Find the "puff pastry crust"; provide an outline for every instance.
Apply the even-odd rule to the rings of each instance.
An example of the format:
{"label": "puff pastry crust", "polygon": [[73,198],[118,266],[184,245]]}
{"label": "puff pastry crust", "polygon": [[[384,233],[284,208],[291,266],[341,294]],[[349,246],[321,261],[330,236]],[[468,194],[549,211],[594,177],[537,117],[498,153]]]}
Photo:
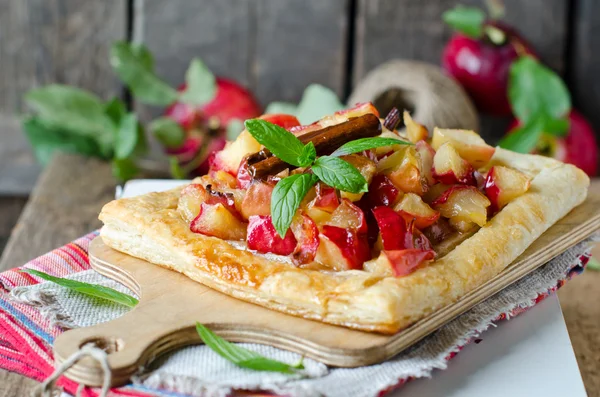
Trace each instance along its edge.
{"label": "puff pastry crust", "polygon": [[231,296],[296,316],[367,331],[393,334],[452,302],[494,277],[514,260],[547,229],[585,199],[590,179],[578,168],[541,156],[520,154],[497,148],[489,166],[496,164],[518,169],[532,178],[529,191],[511,202],[484,226],[445,255],[405,277],[386,277],[361,270],[333,272],[301,269],[275,256],[256,254],[217,238],[193,233],[177,211],[177,204],[181,188],[111,202],[104,206],[99,217],[104,224],[100,235],[106,244],[117,250],[184,274],[194,280]]}

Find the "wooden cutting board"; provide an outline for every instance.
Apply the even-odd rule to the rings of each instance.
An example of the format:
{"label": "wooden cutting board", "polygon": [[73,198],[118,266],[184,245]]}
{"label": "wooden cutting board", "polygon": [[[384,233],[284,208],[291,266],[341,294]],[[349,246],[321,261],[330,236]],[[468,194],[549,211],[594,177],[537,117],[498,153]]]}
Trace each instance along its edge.
{"label": "wooden cutting board", "polygon": [[[89,253],[91,266],[100,273],[126,285],[140,296],[140,302],[134,309],[118,319],[90,327],[71,330],[58,336],[54,344],[55,362],[59,365],[86,343],[93,342],[107,350],[113,386],[125,384],[134,373],[160,355],[187,345],[201,343],[195,331],[195,323],[199,322],[208,326],[219,335],[231,341],[261,343],[296,352],[332,366],[355,367],[377,363],[392,357],[475,305],[526,275],[559,254],[587,237],[600,227],[600,196],[590,196],[586,201],[553,226],[537,240],[510,266],[489,282],[466,295],[458,301],[434,313],[395,335],[389,336],[353,330],[287,315],[230,297],[191,280],[184,276],[111,249],[98,237],[91,244]],[[87,358],[80,361],[65,374],[70,378],[85,385],[100,386],[102,381],[102,371],[98,363]]]}

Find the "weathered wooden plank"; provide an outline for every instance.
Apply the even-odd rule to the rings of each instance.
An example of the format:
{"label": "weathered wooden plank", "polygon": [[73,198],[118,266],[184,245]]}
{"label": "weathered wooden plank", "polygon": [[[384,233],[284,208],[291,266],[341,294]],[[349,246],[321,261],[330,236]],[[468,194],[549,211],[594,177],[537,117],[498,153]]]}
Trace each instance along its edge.
{"label": "weathered wooden plank", "polygon": [[573,40],[570,44],[571,48],[570,56],[567,60],[569,73],[567,77],[573,97],[574,106],[584,114],[591,121],[597,136],[600,140],[600,114],[599,110],[600,102],[600,81],[598,77],[600,70],[600,54],[598,50],[600,46],[600,2],[593,0],[580,0],[575,2],[576,6],[573,22]]}
{"label": "weathered wooden plank", "polygon": [[47,252],[101,226],[97,217],[102,205],[114,198],[115,184],[109,165],[104,162],[75,155],[57,155],[43,172],[24,210],[0,259],[0,271],[23,265],[27,261]]}
{"label": "weathered wooden plank", "polygon": [[135,0],[134,40],[144,42],[156,56],[156,72],[173,86],[183,82],[185,71],[191,59],[195,56],[201,57],[216,75],[232,78],[251,89],[263,104],[276,100],[298,100],[306,86],[314,81],[324,84],[342,94],[345,75],[345,65],[348,0],[247,0],[242,2],[234,0],[209,0],[193,1],[175,0],[167,2],[158,0]]}
{"label": "weathered wooden plank", "polygon": [[[126,2],[121,0],[95,1],[61,0],[42,0],[22,1],[0,0],[0,107],[0,192],[28,191],[38,172],[25,140],[17,125],[19,116],[25,109],[22,100],[23,93],[34,87],[53,82],[70,84],[91,90],[105,97],[120,93],[120,87],[111,70],[108,58],[108,47],[113,40],[126,38]],[[14,187],[16,176],[23,179],[23,185]]]}
{"label": "weathered wooden plank", "polygon": [[39,383],[34,380],[25,377],[2,369],[0,369],[0,397],[30,396],[39,384]]}
{"label": "weathered wooden plank", "polygon": [[0,256],[8,240],[12,230],[15,225],[20,214],[28,199],[24,197],[0,197]]}

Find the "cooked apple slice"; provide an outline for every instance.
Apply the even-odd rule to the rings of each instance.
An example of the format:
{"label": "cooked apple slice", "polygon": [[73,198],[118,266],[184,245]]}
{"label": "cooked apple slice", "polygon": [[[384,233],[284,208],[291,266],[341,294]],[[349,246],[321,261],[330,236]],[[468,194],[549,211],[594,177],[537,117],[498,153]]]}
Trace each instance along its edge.
{"label": "cooked apple slice", "polygon": [[405,110],[403,113],[403,118],[406,130],[407,137],[411,143],[416,143],[422,140],[426,140],[429,134],[427,128],[423,125],[418,123],[413,120],[408,111]]}
{"label": "cooked apple slice", "polygon": [[265,114],[259,117],[261,119],[277,125],[288,130],[294,127],[300,126],[300,122],[295,116],[288,114]]}
{"label": "cooked apple slice", "polygon": [[290,227],[297,241],[297,245],[292,255],[292,257],[296,263],[301,264],[310,263],[314,261],[319,245],[319,231],[315,222],[315,221],[305,214],[299,214],[295,216]]}
{"label": "cooked apple slice", "polygon": [[452,185],[448,185],[440,183],[437,183],[430,187],[428,191],[422,196],[423,201],[428,204],[431,205],[431,203],[441,196],[444,192],[452,187]]}
{"label": "cooked apple slice", "polygon": [[379,228],[382,246],[383,250],[396,250],[409,248],[413,248],[413,235],[412,230],[402,216],[389,207],[377,207],[372,210],[372,212]]}
{"label": "cooked apple slice", "polygon": [[423,175],[427,181],[430,186],[436,183],[435,182],[432,172],[433,165],[433,161],[436,151],[426,142],[422,140],[415,143],[415,148],[419,155],[421,166],[420,168]]}
{"label": "cooked apple slice", "polygon": [[254,181],[249,187],[244,196],[241,206],[241,213],[244,218],[247,219],[254,215],[262,215],[266,216],[271,214],[270,205],[271,207],[271,198],[274,188],[274,186],[268,183],[259,181]]}
{"label": "cooked apple slice", "polygon": [[249,172],[248,167],[248,162],[246,157],[241,162],[237,171],[236,175],[237,187],[241,189],[247,189],[250,185],[253,179]]}
{"label": "cooked apple slice", "polygon": [[488,172],[485,182],[485,193],[491,202],[491,208],[493,212],[499,211],[511,201],[527,192],[530,186],[530,178],[519,171],[502,166],[493,166]]}
{"label": "cooked apple slice", "polygon": [[237,188],[237,181],[235,177],[229,173],[222,170],[215,171],[210,171],[210,175],[211,181],[215,188],[219,189],[228,188]]}
{"label": "cooked apple slice", "polygon": [[[375,162],[366,157],[362,155],[354,154],[343,156],[339,157],[346,161],[355,167],[361,174],[364,177],[368,184],[371,182],[377,170]],[[340,193],[340,197],[349,199],[351,201],[359,201],[363,197],[364,193],[352,193],[341,191]]]}
{"label": "cooked apple slice", "polygon": [[402,197],[402,193],[392,182],[387,176],[380,174],[376,174],[369,186],[369,190],[360,203],[364,202],[367,208],[373,208],[379,206],[392,206]]}
{"label": "cooked apple slice", "polygon": [[271,216],[254,215],[249,218],[249,223],[247,229],[247,244],[248,248],[261,253],[271,253],[281,255],[289,255],[293,253],[297,245],[297,241],[291,229],[288,230],[284,238],[281,238],[273,226]]}
{"label": "cooked apple slice", "polygon": [[331,215],[330,219],[327,221],[327,225],[336,226],[345,229],[350,229],[359,233],[367,233],[367,225],[365,215],[363,211],[349,200],[347,199],[342,199],[342,202]]}
{"label": "cooked apple slice", "polygon": [[450,142],[446,142],[437,150],[433,160],[433,177],[444,184],[452,185],[453,184],[460,184],[475,185],[476,181],[473,175],[474,169],[468,162],[461,158],[457,151]]}
{"label": "cooked apple slice", "polygon": [[373,114],[380,118],[380,115],[378,111],[375,107],[371,102],[366,102],[362,103],[357,103],[354,107],[347,109],[335,112],[335,115],[342,115],[349,118],[359,117],[368,114]]}
{"label": "cooked apple slice", "polygon": [[361,269],[364,262],[370,259],[370,249],[366,235],[360,235],[353,231],[329,225],[324,225],[319,237],[320,241],[315,260],[320,263],[326,266],[331,266],[333,269],[338,271],[356,269]]}
{"label": "cooked apple slice", "polygon": [[327,212],[331,213],[339,206],[340,202],[337,193],[336,189],[333,188],[322,183],[318,183],[316,186],[316,197],[311,204],[311,207]]}
{"label": "cooked apple slice", "polygon": [[190,225],[190,229],[192,232],[220,238],[226,240],[244,240],[246,236],[246,224],[237,217],[227,208],[222,204],[213,204],[201,203],[200,210],[198,216],[194,218]]}
{"label": "cooked apple slice", "polygon": [[406,193],[401,200],[394,208],[395,211],[404,218],[407,223],[408,223],[414,219],[415,225],[419,229],[423,229],[435,223],[439,219],[440,214],[423,201],[421,197],[413,193]]}
{"label": "cooked apple slice", "polygon": [[464,222],[472,222],[482,227],[487,221],[487,208],[491,204],[487,197],[484,195],[473,186],[459,185],[455,185],[444,192],[441,196],[432,203],[432,207],[439,212],[442,216],[450,219],[451,223]]}
{"label": "cooked apple slice", "polygon": [[435,252],[432,250],[408,249],[401,250],[385,250],[381,252],[376,262],[377,273],[383,273],[392,275],[396,277],[400,277],[408,275],[416,270],[420,266],[426,262],[433,260],[435,257]]}
{"label": "cooked apple slice", "polygon": [[419,156],[414,146],[403,146],[389,156],[381,159],[377,166],[377,172],[386,175],[395,186],[404,192],[411,192],[420,195],[427,191],[428,185],[421,172],[421,166]]}
{"label": "cooked apple slice", "polygon": [[436,127],[433,132],[432,147],[437,151],[445,142],[451,142],[458,152],[460,156],[477,169],[487,164],[495,152],[495,148],[487,144],[478,134],[473,131],[468,130],[450,129],[441,129]]}
{"label": "cooked apple slice", "polygon": [[190,222],[198,216],[202,203],[207,201],[210,197],[209,193],[206,191],[205,187],[200,184],[191,184],[182,189],[178,203],[178,210],[183,219],[187,222]]}
{"label": "cooked apple slice", "polygon": [[261,150],[261,146],[250,134],[246,129],[237,138],[235,141],[227,143],[226,147],[222,151],[217,152],[212,162],[211,167],[214,171],[223,170],[233,175],[236,175],[243,159],[249,154],[257,152]]}

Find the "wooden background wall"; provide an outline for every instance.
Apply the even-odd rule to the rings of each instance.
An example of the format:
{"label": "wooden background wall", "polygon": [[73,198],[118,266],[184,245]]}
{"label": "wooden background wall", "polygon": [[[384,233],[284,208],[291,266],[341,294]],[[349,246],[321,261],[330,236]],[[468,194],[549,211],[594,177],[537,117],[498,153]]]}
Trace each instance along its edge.
{"label": "wooden background wall", "polygon": [[[174,85],[181,83],[189,60],[194,56],[200,56],[216,74],[234,78],[252,89],[263,104],[276,100],[297,101],[306,85],[316,82],[326,85],[345,98],[354,84],[371,69],[386,60],[396,58],[417,59],[439,64],[442,48],[452,32],[441,21],[441,12],[459,3],[483,6],[481,0],[170,0],[0,0],[0,194],[26,195],[32,187],[39,170],[19,129],[19,117],[25,110],[21,98],[28,89],[51,82],[66,83],[92,90],[107,99],[112,94],[125,95],[110,69],[107,54],[110,43],[118,38],[145,42],[155,54],[158,74]],[[593,123],[600,134],[600,32],[600,2],[593,0],[505,0],[508,22],[514,24],[535,47],[543,61],[566,78],[574,97],[574,103]],[[494,125],[498,131],[506,121],[486,118],[483,125]]]}

